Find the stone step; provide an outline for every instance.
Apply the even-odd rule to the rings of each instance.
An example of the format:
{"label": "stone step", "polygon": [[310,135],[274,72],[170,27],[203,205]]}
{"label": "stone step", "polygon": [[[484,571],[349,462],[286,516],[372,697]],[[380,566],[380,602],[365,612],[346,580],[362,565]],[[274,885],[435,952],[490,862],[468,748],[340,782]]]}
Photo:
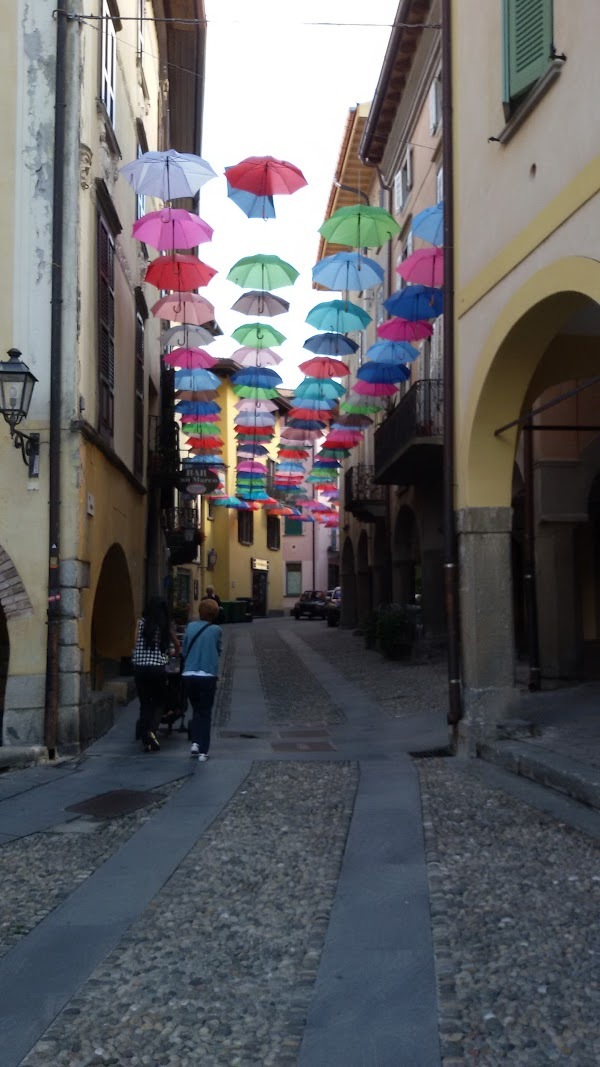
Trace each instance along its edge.
{"label": "stone step", "polygon": [[580,762],[544,747],[524,741],[506,740],[481,744],[478,748],[479,757],[507,771],[524,777],[541,785],[564,794],[590,807],[600,810],[600,769]]}
{"label": "stone step", "polygon": [[4,745],[0,747],[0,771],[27,767],[48,760],[48,751],[46,747],[41,745],[19,746]]}

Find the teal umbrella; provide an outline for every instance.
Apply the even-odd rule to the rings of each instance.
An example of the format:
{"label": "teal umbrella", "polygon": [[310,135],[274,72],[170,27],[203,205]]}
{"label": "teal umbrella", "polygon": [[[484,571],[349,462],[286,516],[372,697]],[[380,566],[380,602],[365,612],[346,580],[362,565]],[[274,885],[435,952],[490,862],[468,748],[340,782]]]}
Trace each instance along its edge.
{"label": "teal umbrella", "polygon": [[293,266],[274,255],[257,254],[252,256],[243,258],[236,262],[227,275],[227,279],[244,288],[264,290],[271,290],[286,286],[293,285],[299,273]]}
{"label": "teal umbrella", "polygon": [[371,316],[359,305],[339,299],[318,304],[310,310],[305,320],[309,324],[320,330],[331,331],[339,333],[346,333],[351,331],[364,329],[372,320]]}

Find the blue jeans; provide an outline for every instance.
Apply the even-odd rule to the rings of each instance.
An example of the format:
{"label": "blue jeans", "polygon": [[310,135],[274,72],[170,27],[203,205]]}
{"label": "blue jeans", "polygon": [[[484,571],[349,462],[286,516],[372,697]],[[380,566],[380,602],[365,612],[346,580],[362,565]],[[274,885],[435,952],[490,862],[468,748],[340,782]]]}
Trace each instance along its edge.
{"label": "blue jeans", "polygon": [[201,753],[209,754],[212,711],[216,690],[217,678],[213,676],[184,676],[183,680],[187,697],[192,707],[193,714],[191,726],[191,739],[193,743],[197,744]]}

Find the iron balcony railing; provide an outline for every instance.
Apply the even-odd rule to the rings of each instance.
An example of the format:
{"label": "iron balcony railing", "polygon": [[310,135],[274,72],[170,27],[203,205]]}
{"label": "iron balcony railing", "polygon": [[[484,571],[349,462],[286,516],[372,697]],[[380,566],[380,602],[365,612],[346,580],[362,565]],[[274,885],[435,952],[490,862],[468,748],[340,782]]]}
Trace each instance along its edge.
{"label": "iron balcony railing", "polygon": [[197,507],[174,507],[163,509],[161,513],[161,527],[166,533],[180,532],[185,535],[190,533],[190,537],[186,536],[183,538],[187,540],[192,540],[199,523],[199,515]]}
{"label": "iron balcony railing", "polygon": [[351,510],[355,502],[375,501],[384,502],[386,498],[386,487],[375,482],[374,477],[374,466],[365,464],[357,464],[345,472],[344,493],[344,506],[346,510]]}
{"label": "iron balcony railing", "polygon": [[443,381],[439,379],[427,379],[417,381],[400,400],[393,411],[377,430],[374,437],[375,447],[375,468],[378,472],[394,457],[404,450],[414,439],[431,438],[441,438],[443,434]]}

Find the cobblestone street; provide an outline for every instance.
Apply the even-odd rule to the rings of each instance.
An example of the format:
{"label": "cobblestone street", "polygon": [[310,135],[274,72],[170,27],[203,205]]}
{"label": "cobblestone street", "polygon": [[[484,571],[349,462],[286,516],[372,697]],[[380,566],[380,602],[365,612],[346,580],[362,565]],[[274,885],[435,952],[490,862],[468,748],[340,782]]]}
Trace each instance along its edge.
{"label": "cobblestone street", "polygon": [[[195,1067],[284,1067],[437,1067],[559,1064],[594,1067],[600,1060],[597,1020],[600,996],[598,915],[600,876],[599,832],[583,833],[481,779],[461,759],[409,756],[445,747],[445,663],[404,664],[385,661],[349,631],[283,618],[225,628],[224,674],[219,686],[212,757],[206,766],[190,760],[185,734],[165,735],[160,754],[141,754],[133,739],[136,705],[121,710],[115,728],[78,760],[5,773],[0,780],[3,905],[1,916],[0,996],[3,1004],[3,1067],[90,1067],[95,1064]],[[140,810],[106,819],[72,813],[72,805],[109,791],[149,791]]]}

